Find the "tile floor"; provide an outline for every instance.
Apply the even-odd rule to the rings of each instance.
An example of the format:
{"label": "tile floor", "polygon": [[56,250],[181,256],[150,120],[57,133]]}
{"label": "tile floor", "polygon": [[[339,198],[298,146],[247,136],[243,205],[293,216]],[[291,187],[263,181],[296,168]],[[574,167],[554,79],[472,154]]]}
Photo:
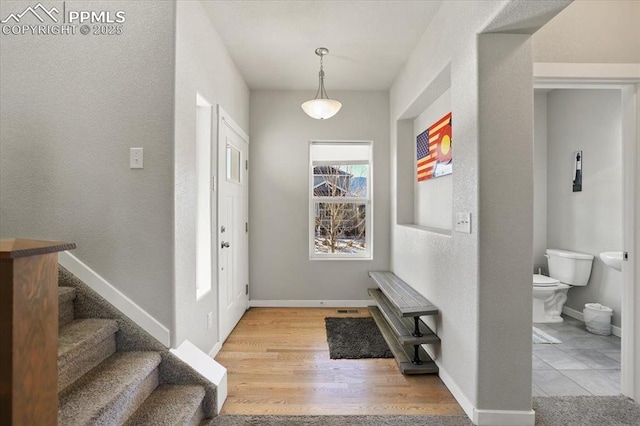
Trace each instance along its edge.
{"label": "tile floor", "polygon": [[572,318],[563,316],[564,322],[556,324],[533,324],[539,329],[559,339],[563,343],[557,344],[534,344],[532,357],[533,365],[532,371],[533,387],[533,396],[603,395],[616,395],[620,393],[620,338],[615,336],[599,336],[586,331],[584,323]]}

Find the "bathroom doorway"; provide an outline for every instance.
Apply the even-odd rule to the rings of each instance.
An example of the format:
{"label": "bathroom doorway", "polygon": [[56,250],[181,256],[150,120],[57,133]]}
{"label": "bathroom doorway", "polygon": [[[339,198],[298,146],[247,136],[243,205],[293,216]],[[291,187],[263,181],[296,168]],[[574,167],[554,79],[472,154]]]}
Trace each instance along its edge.
{"label": "bathroom doorway", "polygon": [[[620,333],[622,293],[622,273],[606,267],[598,256],[600,252],[621,251],[623,246],[622,147],[622,129],[621,94],[619,89],[557,88],[553,89],[536,89],[534,95],[534,271],[561,281],[558,290],[552,291],[550,286],[534,288],[534,299],[542,297],[549,311],[548,315],[534,315],[534,333],[551,337],[533,339],[533,396],[598,395],[616,395],[620,393],[621,351]],[[570,250],[590,258],[572,260],[586,264],[588,282],[574,283],[561,278],[556,271],[548,269],[547,249]],[[582,311],[585,303],[598,302],[613,309],[614,336],[600,336],[586,331]],[[555,322],[560,311],[564,320]],[[556,262],[565,258],[556,256]],[[573,285],[567,289],[563,283]],[[574,253],[561,252],[562,256]]]}
{"label": "bathroom doorway", "polygon": [[[619,81],[604,77],[586,83],[574,73],[569,77],[557,75],[557,69],[536,63],[535,105],[534,202],[534,272],[548,273],[543,251],[547,248],[562,248],[595,255],[590,281],[586,287],[570,289],[563,311],[564,323],[533,325],[564,343],[556,344],[533,344],[533,396],[624,394],[635,398],[634,352],[635,260],[625,263],[621,272],[605,266],[598,256],[601,251],[626,251],[633,253],[636,231],[634,224],[636,195],[633,186],[636,174],[636,120],[635,99],[638,81]],[[595,335],[587,332],[582,321],[582,307],[588,302],[599,302],[614,307],[613,335],[608,337]],[[573,192],[576,151],[582,151],[582,191]],[[596,112],[605,106],[606,112]]]}

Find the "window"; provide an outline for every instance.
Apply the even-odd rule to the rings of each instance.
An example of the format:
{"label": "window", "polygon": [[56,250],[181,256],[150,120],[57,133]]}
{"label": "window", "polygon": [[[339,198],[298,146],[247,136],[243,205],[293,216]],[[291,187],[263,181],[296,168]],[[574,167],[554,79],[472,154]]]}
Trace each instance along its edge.
{"label": "window", "polygon": [[226,177],[227,181],[235,183],[240,183],[241,154],[240,151],[231,145],[228,144],[226,148]]}
{"label": "window", "polygon": [[310,259],[360,258],[370,259],[372,255],[371,225],[372,221],[372,142],[336,142],[312,141],[310,145]]}

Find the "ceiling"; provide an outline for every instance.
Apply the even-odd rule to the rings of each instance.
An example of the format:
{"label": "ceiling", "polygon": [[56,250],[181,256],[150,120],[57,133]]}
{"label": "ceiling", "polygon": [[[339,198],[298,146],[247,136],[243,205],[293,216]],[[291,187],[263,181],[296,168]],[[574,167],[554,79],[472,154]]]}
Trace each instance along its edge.
{"label": "ceiling", "polygon": [[382,1],[312,0],[287,1],[259,0],[250,1],[202,0],[204,7],[235,63],[250,89],[316,90],[318,82],[319,58],[314,52],[317,47],[327,47],[331,52],[324,58],[325,82],[330,96],[332,90],[385,90],[389,89],[441,4],[442,0]]}

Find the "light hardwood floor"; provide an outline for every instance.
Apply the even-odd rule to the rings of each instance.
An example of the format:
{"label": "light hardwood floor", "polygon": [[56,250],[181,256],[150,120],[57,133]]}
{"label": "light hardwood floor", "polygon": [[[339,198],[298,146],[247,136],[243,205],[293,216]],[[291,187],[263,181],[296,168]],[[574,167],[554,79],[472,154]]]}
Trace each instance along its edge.
{"label": "light hardwood floor", "polygon": [[462,410],[437,375],[404,376],[399,371],[394,359],[330,360],[326,338],[324,317],[369,316],[367,308],[359,308],[359,314],[338,314],[336,309],[320,308],[252,308],[246,313],[223,346],[215,359],[228,369],[228,397],[222,410],[223,414],[326,415],[403,414],[433,414],[442,415],[463,414]]}

